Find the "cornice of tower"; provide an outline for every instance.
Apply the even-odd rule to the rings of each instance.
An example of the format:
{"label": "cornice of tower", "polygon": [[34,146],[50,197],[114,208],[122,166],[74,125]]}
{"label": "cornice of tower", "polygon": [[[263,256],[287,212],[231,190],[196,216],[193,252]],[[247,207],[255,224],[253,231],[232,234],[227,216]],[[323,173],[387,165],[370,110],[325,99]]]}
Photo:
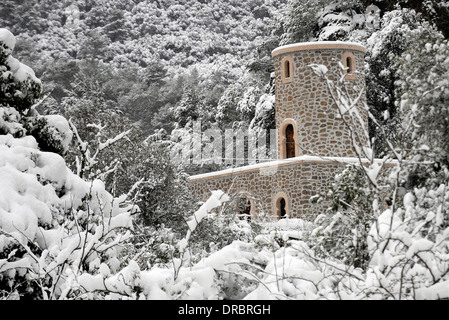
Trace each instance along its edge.
{"label": "cornice of tower", "polygon": [[362,51],[360,52],[366,53],[367,49],[360,44],[354,42],[332,41],[323,41],[319,42],[312,42],[296,43],[283,46],[277,48],[272,51],[272,57],[282,54],[300,51],[313,50],[340,49]]}

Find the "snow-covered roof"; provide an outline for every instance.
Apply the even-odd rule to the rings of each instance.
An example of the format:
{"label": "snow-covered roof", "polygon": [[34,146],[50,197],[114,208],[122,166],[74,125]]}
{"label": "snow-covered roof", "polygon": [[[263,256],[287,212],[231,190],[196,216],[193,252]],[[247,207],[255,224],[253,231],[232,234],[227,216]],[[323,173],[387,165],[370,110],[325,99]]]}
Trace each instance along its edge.
{"label": "snow-covered roof", "polygon": [[296,43],[283,46],[277,48],[272,51],[272,58],[280,54],[298,51],[310,50],[325,49],[343,49],[363,51],[361,52],[365,53],[367,51],[365,47],[358,43],[353,42],[335,41],[319,41],[315,42],[310,42]]}
{"label": "snow-covered roof", "polygon": [[[275,169],[277,167],[297,164],[301,163],[320,162],[324,163],[325,162],[341,163],[344,164],[358,163],[359,159],[355,157],[328,157],[314,156],[305,155],[297,157],[291,158],[278,160],[233,168],[201,174],[190,176],[189,179],[190,182],[211,178],[215,178],[247,172],[252,171]],[[380,163],[384,160],[379,159],[374,161]],[[368,159],[362,159],[362,161],[368,163]],[[395,161],[389,161],[389,164],[393,164]]]}

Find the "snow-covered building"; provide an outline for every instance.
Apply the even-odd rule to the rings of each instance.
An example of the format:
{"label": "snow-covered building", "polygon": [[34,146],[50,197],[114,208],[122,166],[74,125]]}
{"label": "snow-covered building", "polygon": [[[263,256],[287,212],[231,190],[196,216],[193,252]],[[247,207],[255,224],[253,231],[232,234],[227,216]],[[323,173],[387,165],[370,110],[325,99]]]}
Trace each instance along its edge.
{"label": "snow-covered building", "polygon": [[[210,196],[212,190],[222,189],[230,196],[241,198],[248,204],[246,212],[254,218],[261,212],[271,214],[277,219],[285,217],[304,217],[308,215],[315,215],[325,207],[326,203],[316,204],[311,202],[310,198],[315,195],[324,193],[335,176],[347,163],[360,161],[353,145],[365,146],[367,142],[367,133],[368,113],[363,107],[366,101],[364,64],[365,48],[359,44],[344,42],[312,42],[300,43],[279,47],[272,52],[275,68],[275,119],[277,135],[277,160],[273,161],[192,176],[189,185],[193,193],[199,200],[204,201]],[[329,80],[334,81],[343,75],[349,83],[349,94],[357,96],[357,103],[352,107],[357,109],[359,120],[356,125],[348,126],[349,120],[335,102],[337,98],[329,87]]]}

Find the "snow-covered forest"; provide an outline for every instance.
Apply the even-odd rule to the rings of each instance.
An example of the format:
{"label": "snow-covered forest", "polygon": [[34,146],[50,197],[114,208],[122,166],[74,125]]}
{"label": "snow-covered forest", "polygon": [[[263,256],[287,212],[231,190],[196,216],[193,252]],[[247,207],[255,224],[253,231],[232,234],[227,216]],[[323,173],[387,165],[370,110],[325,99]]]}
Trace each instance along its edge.
{"label": "snow-covered forest", "polygon": [[[221,0],[3,0],[0,4],[0,299],[46,300],[51,299],[290,300],[372,299],[376,300],[449,299],[449,17],[449,0],[257,0],[253,1]],[[270,220],[270,213],[258,212],[258,220],[239,219],[234,199],[222,190],[213,191],[205,203],[196,203],[188,189],[188,175],[236,166],[236,162],[178,162],[172,152],[183,148],[181,137],[196,135],[195,124],[201,123],[201,132],[210,128],[261,131],[274,129],[274,92],[272,50],[281,45],[325,40],[358,42],[367,48],[365,63],[370,142],[362,151],[371,162],[367,165],[348,164],[325,194],[312,195],[311,201],[327,201],[331,205],[313,220],[292,219]],[[345,81],[333,83],[323,74],[332,90],[344,89]],[[338,106],[355,98],[339,94]],[[379,170],[378,164],[396,163],[387,170]]]}

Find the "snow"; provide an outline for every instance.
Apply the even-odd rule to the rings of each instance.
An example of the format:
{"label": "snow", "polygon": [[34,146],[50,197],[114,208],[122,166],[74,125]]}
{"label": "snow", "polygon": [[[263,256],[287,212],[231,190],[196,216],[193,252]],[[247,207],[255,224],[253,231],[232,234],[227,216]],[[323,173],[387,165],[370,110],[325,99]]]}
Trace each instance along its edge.
{"label": "snow", "polygon": [[[19,82],[23,82],[29,79],[35,82],[40,84],[42,82],[35,75],[34,71],[29,67],[23,64],[13,57],[12,58],[11,54],[15,48],[16,40],[15,36],[8,30],[0,27],[0,41],[8,48],[3,51],[7,54],[6,63],[10,70],[3,73],[3,78],[11,74],[15,80]],[[25,93],[17,92],[18,95],[22,95]]]}
{"label": "snow", "polygon": [[418,254],[423,251],[429,251],[433,249],[434,244],[433,242],[426,239],[420,239],[413,242],[406,254],[407,259],[411,259],[414,255]]}
{"label": "snow", "polygon": [[[403,258],[412,259],[416,256],[425,261],[434,275],[439,275],[438,270],[443,268],[435,263],[428,251],[435,250],[435,243],[427,239],[414,239],[413,235],[403,228],[403,219],[389,210],[382,212],[370,233],[370,247],[374,252],[372,261],[366,273],[335,261],[319,259],[302,239],[306,232],[314,228],[314,224],[298,219],[286,219],[266,224],[264,230],[251,242],[235,241],[191,266],[187,249],[191,234],[209,213],[222,205],[229,197],[221,190],[212,191],[210,198],[192,216],[187,222],[189,230],[185,238],[177,244],[183,254],[167,268],[153,267],[143,270],[131,259],[123,269],[116,254],[110,250],[132,236],[129,231],[107,241],[103,237],[120,228],[132,229],[131,212],[117,205],[119,201],[104,191],[104,183],[98,180],[87,182],[79,178],[66,168],[64,160],[58,155],[40,151],[33,137],[15,138],[10,135],[0,136],[0,224],[1,230],[11,235],[26,246],[30,239],[43,249],[37,265],[30,255],[16,261],[0,260],[0,272],[9,277],[36,268],[38,275],[66,266],[64,271],[67,276],[58,288],[57,296],[64,297],[69,294],[71,288],[81,290],[83,298],[94,298],[98,292],[106,292],[104,299],[214,299],[240,299],[249,300],[272,299],[360,299],[369,288],[382,285],[388,287],[393,280],[384,276],[381,270],[388,268],[393,269]],[[96,195],[88,202],[92,212],[101,212],[106,219],[104,223],[78,233],[71,233],[80,225],[58,225],[55,220],[59,211],[74,207],[78,208],[89,191]],[[416,297],[420,299],[431,299],[448,296],[447,281],[416,289]],[[404,195],[405,210],[412,210],[416,204],[416,195],[408,193]],[[393,254],[399,248],[397,243],[387,244],[389,237],[407,246],[407,250],[400,256]],[[442,187],[434,191],[417,195],[426,194],[437,202],[446,190]],[[83,249],[92,253],[85,261],[90,270],[77,271],[83,258]],[[410,271],[420,276],[428,274],[427,269],[416,263]],[[13,240],[10,236],[0,234],[0,249],[6,248]],[[77,210],[78,218],[81,222],[87,216],[82,210]],[[281,246],[275,241],[280,237],[287,242],[288,246]],[[111,257],[108,262],[103,261],[97,251]],[[317,157],[304,156],[298,158],[304,160],[317,159]],[[57,195],[55,190],[66,190],[64,195]],[[435,214],[428,217],[429,222],[436,218]],[[385,247],[385,253],[377,249]],[[380,298],[374,294],[369,298]],[[449,228],[443,236],[449,234]]]}
{"label": "snow", "polygon": [[12,73],[14,78],[19,82],[23,82],[27,80],[29,78],[33,81],[37,83],[41,83],[40,79],[36,77],[34,72],[31,68],[20,62],[16,59],[9,55],[6,61],[7,64],[10,68],[11,73]]}
{"label": "snow", "polygon": [[230,197],[221,190],[214,190],[208,200],[187,220],[187,224],[189,228],[187,234],[184,239],[183,239],[178,243],[180,252],[184,253],[185,250],[192,232],[196,229],[197,226],[206,215],[211,212],[216,208],[221,206],[223,202],[230,201]]}
{"label": "snow", "polygon": [[435,300],[439,299],[444,300],[449,298],[449,280],[442,282],[433,285],[429,287],[420,288],[416,290],[416,298],[419,300]]}
{"label": "snow", "polygon": [[[242,172],[259,170],[261,171],[266,170],[271,168],[275,168],[279,166],[299,164],[303,162],[323,162],[352,163],[359,163],[359,159],[354,157],[325,157],[305,155],[291,158],[260,163],[257,164],[222,170],[208,173],[190,176],[189,179],[191,181],[208,178],[217,177],[225,175],[242,173]],[[390,160],[386,163],[395,165],[396,161]],[[378,159],[374,159],[374,163],[379,163],[383,160]],[[364,162],[369,162],[369,159],[360,159]]]}
{"label": "snow", "polygon": [[354,42],[338,41],[315,41],[313,42],[307,42],[295,43],[282,46],[281,46],[277,48],[272,51],[272,56],[276,55],[280,52],[286,50],[295,49],[299,50],[304,49],[306,49],[311,46],[324,46],[322,47],[329,46],[353,46],[358,48],[361,50],[366,51],[366,48],[359,43]]}
{"label": "snow", "polygon": [[52,127],[59,131],[59,135],[63,138],[61,142],[64,150],[68,150],[70,144],[73,136],[73,132],[71,130],[68,122],[67,119],[60,115],[46,115],[42,117],[47,121],[49,127]]}
{"label": "snow", "polygon": [[312,64],[308,66],[308,67],[312,68],[315,73],[320,76],[323,77],[327,74],[328,70],[328,68],[324,65]]}
{"label": "snow", "polygon": [[[86,181],[70,171],[61,156],[40,150],[34,137],[28,136],[18,138],[24,130],[18,120],[20,116],[16,110],[1,106],[0,111],[0,126],[12,134],[0,135],[0,267],[2,283],[21,277],[37,286],[41,283],[51,283],[52,289],[41,285],[43,298],[72,298],[75,291],[78,298],[131,299],[242,299],[250,300],[271,299],[445,299],[449,298],[448,262],[449,258],[447,242],[449,231],[446,219],[448,193],[447,182],[436,188],[407,190],[398,194],[398,203],[377,215],[368,235],[368,248],[372,258],[366,270],[357,269],[330,258],[318,257],[306,241],[307,232],[314,229],[314,225],[300,219],[286,219],[265,224],[262,232],[249,242],[235,241],[195,263],[191,263],[188,248],[191,235],[208,214],[219,208],[229,197],[221,190],[213,191],[210,198],[186,221],[188,229],[186,236],[178,243],[179,257],[174,256],[168,267],[161,268],[148,265],[148,269],[141,270],[137,262],[131,259],[122,267],[123,257],[118,255],[123,244],[128,244],[132,237],[133,213],[124,197],[116,198],[106,191],[105,183],[99,180]],[[189,177],[192,180],[245,172],[249,170],[262,170],[309,161],[351,163],[359,163],[358,158],[300,156],[296,158],[280,160]],[[28,79],[38,82],[32,70],[11,56],[16,42],[15,37],[5,29],[0,29],[0,39],[7,47],[7,64],[10,70],[3,73],[4,78],[11,76],[17,81],[22,82]],[[67,121],[61,116],[45,116],[49,126],[59,133],[66,151],[72,135]],[[255,110],[261,113],[272,108],[273,95],[264,95]],[[325,44],[361,45],[345,42],[311,42],[281,47],[275,50]],[[375,159],[367,172],[372,181],[376,181],[383,160]],[[99,145],[99,151],[127,135],[128,131]],[[316,65],[316,72],[324,76],[329,71],[325,67]],[[420,143],[422,151],[434,151],[433,146]],[[343,101],[342,114],[350,110],[348,101]],[[428,53],[437,48],[429,43],[424,46]],[[363,15],[354,15],[354,22],[362,23]],[[330,27],[323,34],[332,33],[342,27]],[[372,206],[380,210],[382,204],[376,200]],[[69,11],[76,19],[77,9],[72,7]],[[419,112],[420,105],[415,103],[411,110]],[[364,149],[364,153],[370,158],[373,150]],[[16,95],[25,94],[17,90]],[[328,19],[337,17],[329,14]]]}
{"label": "snow", "polygon": [[[131,238],[132,220],[130,206],[124,206],[105,190],[104,183],[98,180],[87,182],[72,173],[67,167],[63,158],[56,154],[39,150],[36,140],[31,136],[16,138],[8,134],[0,136],[0,250],[10,247],[14,248],[14,243],[19,243],[23,248],[27,248],[30,242],[42,249],[41,258],[35,257],[30,249],[26,255],[16,261],[0,260],[0,269],[24,272],[31,272],[25,270],[35,270],[36,274],[45,274],[50,269],[57,276],[56,271],[64,267],[67,268],[71,265],[78,269],[77,265],[84,259],[94,270],[99,268],[102,276],[109,274],[105,264],[99,263],[99,257],[108,257],[108,268],[115,271],[120,266],[116,257],[118,246],[123,242],[127,241]],[[99,277],[95,275],[79,274],[78,281],[90,288],[98,288]],[[100,223],[105,218],[105,222],[95,226],[94,220],[90,225],[90,229],[82,231],[80,227],[81,220],[98,214]],[[63,217],[61,214],[72,216],[71,210],[77,211],[77,221],[65,221],[62,226],[58,222]],[[127,232],[117,234],[117,230],[127,228]],[[87,205],[89,213],[84,212],[82,204]],[[91,191],[93,196],[86,197]],[[93,283],[86,284],[87,279]],[[62,120],[56,123],[63,124]],[[82,255],[88,254],[87,258]]]}
{"label": "snow", "polygon": [[16,42],[16,39],[14,35],[8,30],[4,28],[0,28],[0,42],[1,42],[9,48],[9,51],[6,52],[10,54],[13,50],[14,50]]}

